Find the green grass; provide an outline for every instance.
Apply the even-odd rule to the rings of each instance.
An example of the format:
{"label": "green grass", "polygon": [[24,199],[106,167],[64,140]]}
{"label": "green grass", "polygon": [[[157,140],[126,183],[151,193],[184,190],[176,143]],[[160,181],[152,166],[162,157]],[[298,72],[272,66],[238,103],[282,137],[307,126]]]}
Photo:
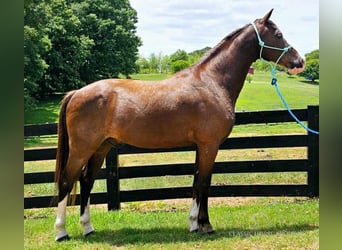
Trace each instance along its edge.
{"label": "green grass", "polygon": [[160,205],[147,208],[135,206],[127,207],[115,212],[106,212],[106,208],[100,207],[92,208],[92,221],[97,233],[86,238],[82,238],[82,232],[78,222],[78,208],[72,207],[68,208],[67,227],[71,240],[67,242],[54,243],[54,234],[53,227],[55,211],[51,209],[30,210],[25,213],[24,226],[24,249],[160,249],[318,249],[319,234],[318,223],[318,201],[307,199],[281,198],[260,198],[241,205],[235,205],[223,204],[209,207],[212,225],[216,230],[215,234],[209,235],[189,233],[187,228],[188,207],[183,205]]}
{"label": "green grass", "polygon": [[[252,83],[245,83],[237,102],[236,107],[236,111],[252,111],[285,109],[274,87],[270,84],[271,78],[267,73],[261,72],[252,76]],[[319,86],[311,84],[303,80],[303,78],[295,76],[289,76],[282,72],[278,74],[278,85],[287,102],[292,109],[299,108],[305,108],[309,105],[315,105],[319,104]]]}
{"label": "green grass", "polygon": [[50,97],[40,101],[37,106],[37,107],[24,113],[24,123],[27,124],[32,124],[49,123],[58,122],[59,106],[61,101],[63,97],[63,94],[56,94],[52,96],[50,96]]}

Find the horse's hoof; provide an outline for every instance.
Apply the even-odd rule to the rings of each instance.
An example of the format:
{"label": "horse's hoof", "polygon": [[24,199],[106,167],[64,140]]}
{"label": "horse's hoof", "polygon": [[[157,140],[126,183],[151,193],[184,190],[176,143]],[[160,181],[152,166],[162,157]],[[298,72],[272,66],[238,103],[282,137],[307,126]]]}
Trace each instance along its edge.
{"label": "horse's hoof", "polygon": [[65,235],[61,237],[56,237],[55,239],[57,242],[66,241],[70,240],[70,236],[69,238],[68,234]]}
{"label": "horse's hoof", "polygon": [[198,233],[199,230],[197,229],[193,230],[190,230],[190,233],[195,233],[193,234]]}
{"label": "horse's hoof", "polygon": [[200,225],[199,231],[205,234],[211,234],[215,232],[215,231],[211,225],[209,224],[203,224],[205,225]]}
{"label": "horse's hoof", "polygon": [[93,234],[95,234],[95,230],[89,232],[85,234],[84,233],[84,237],[87,237]]}

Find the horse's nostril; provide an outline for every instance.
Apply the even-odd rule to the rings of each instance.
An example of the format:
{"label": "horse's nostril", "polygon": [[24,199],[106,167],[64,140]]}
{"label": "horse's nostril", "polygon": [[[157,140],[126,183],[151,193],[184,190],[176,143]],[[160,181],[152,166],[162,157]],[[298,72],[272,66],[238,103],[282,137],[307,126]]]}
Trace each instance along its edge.
{"label": "horse's nostril", "polygon": [[305,64],[305,60],[301,58],[292,62],[291,63],[291,68],[302,68]]}

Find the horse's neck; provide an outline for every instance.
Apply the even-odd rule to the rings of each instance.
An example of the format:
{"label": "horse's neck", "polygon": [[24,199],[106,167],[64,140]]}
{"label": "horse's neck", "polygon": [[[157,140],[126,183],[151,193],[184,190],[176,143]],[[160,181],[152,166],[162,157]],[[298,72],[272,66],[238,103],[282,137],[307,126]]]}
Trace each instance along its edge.
{"label": "horse's neck", "polygon": [[257,54],[256,44],[257,42],[255,37],[248,34],[249,30],[245,30],[230,40],[220,44],[216,49],[221,51],[214,53],[214,55],[211,59],[202,63],[206,70],[206,71],[213,81],[222,86],[228,91],[226,92],[234,105],[243,86],[246,76],[251,65],[258,57]]}

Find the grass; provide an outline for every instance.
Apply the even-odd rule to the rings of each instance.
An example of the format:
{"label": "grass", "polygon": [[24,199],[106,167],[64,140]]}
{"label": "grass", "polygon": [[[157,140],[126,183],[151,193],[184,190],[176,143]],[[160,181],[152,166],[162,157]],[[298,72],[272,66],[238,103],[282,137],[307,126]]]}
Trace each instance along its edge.
{"label": "grass", "polygon": [[78,222],[78,210],[73,207],[68,207],[67,225],[71,240],[67,242],[55,243],[52,227],[54,222],[54,209],[42,209],[28,212],[24,221],[24,249],[31,249],[158,249],[318,249],[318,204],[317,200],[287,198],[281,199],[260,198],[256,200],[247,201],[242,205],[235,205],[219,204],[209,208],[212,224],[217,232],[211,235],[194,234],[187,231],[187,224],[188,208],[183,205],[161,205],[147,208],[127,207],[119,211],[109,212],[103,207],[92,208],[92,221],[97,233],[86,238],[82,238],[82,232]]}
{"label": "grass", "polygon": [[59,105],[63,97],[63,94],[56,94],[54,95],[49,97],[42,100],[38,103],[37,107],[24,113],[24,123],[27,124],[31,124],[50,123],[57,122],[58,120],[59,109]]}
{"label": "grass", "polygon": [[[310,199],[281,197],[275,198],[210,198],[209,211],[212,223],[217,232],[212,235],[189,234],[186,222],[191,201],[186,199],[180,200],[123,203],[121,211],[107,212],[106,206],[96,205],[91,208],[93,224],[98,232],[84,240],[78,223],[79,215],[79,207],[68,207],[67,227],[72,238],[69,242],[55,243],[53,227],[56,209],[50,208],[24,210],[24,249],[181,249],[318,249],[319,235],[319,201]],[[270,82],[270,73],[258,72],[252,76],[251,84],[246,82],[236,105],[236,111],[249,111],[283,109],[281,102]],[[307,177],[305,173],[255,173],[251,174],[213,174],[212,185],[229,184],[306,184]],[[308,105],[319,103],[319,86],[306,83],[301,77],[289,77],[285,74],[278,73],[278,83],[291,108],[304,108]],[[307,158],[306,148],[269,148],[265,149],[233,150],[220,151],[216,161],[261,160]],[[167,163],[194,162],[194,152],[179,152],[177,153],[166,153],[120,156],[120,166],[145,165]],[[257,124],[236,126],[230,136],[256,136],[274,134],[304,134],[304,130],[294,123],[282,123],[280,124]],[[188,186],[192,185],[192,176],[173,177],[165,176],[164,177],[131,179],[121,180],[121,190],[141,189],[157,187]],[[41,101],[36,109],[30,112],[25,112],[25,124],[34,123],[57,122],[60,102],[62,95],[56,95],[48,99]],[[24,196],[52,195],[56,193],[55,184],[24,185]],[[24,148],[56,146],[57,136],[41,136],[24,138]],[[24,172],[54,171],[55,160],[24,162]],[[132,78],[146,80],[160,80],[168,76],[157,74],[153,75],[133,75]],[[96,180],[93,192],[102,192],[106,190],[105,181]]]}
{"label": "grass", "polygon": [[[252,83],[245,83],[237,102],[236,107],[236,111],[247,111],[270,110],[285,109],[281,101],[274,88],[270,83],[271,77],[263,71],[252,76]],[[309,105],[317,105],[319,102],[319,89],[318,85],[309,84],[300,77],[294,76],[288,76],[286,73],[282,72],[278,74],[278,85],[287,102],[291,108],[305,108]]]}

